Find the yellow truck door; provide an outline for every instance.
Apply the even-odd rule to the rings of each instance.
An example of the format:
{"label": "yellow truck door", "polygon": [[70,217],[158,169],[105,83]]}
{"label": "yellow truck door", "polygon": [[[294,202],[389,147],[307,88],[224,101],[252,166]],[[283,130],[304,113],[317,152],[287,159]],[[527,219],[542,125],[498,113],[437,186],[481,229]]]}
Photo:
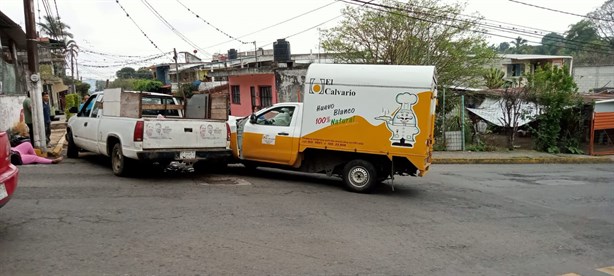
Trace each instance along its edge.
{"label": "yellow truck door", "polygon": [[253,119],[246,122],[243,131],[242,136],[240,140],[242,144],[241,149],[242,159],[286,165],[293,165],[296,160],[298,147],[298,134],[297,125],[299,120],[298,116],[294,112],[298,106],[290,105],[283,106],[276,106],[257,114]]}

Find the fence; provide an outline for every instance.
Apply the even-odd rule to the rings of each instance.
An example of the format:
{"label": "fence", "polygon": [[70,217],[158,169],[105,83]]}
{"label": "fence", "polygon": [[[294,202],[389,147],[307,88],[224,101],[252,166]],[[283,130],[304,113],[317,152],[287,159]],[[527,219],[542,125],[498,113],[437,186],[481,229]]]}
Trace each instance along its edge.
{"label": "fence", "polygon": [[591,126],[590,138],[589,147],[589,155],[603,155],[614,154],[614,112],[595,112],[593,118]]}

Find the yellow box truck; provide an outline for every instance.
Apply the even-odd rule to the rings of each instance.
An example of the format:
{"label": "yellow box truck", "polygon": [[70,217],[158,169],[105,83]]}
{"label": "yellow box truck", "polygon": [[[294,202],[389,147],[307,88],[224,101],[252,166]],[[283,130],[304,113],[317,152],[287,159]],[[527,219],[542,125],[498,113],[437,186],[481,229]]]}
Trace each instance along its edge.
{"label": "yellow box truck", "polygon": [[348,189],[355,192],[369,192],[380,182],[396,175],[424,176],[430,168],[434,140],[433,136],[437,93],[436,88],[436,71],[434,66],[327,64],[311,64],[305,78],[304,103],[279,103],[259,111],[247,117],[231,120],[231,148],[236,159],[247,167],[272,167],[341,176]]}

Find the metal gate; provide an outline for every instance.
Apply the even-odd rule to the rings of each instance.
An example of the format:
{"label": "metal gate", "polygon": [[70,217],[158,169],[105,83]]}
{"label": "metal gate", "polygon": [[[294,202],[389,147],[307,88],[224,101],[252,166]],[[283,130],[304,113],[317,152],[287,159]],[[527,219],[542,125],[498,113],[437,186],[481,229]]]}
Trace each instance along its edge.
{"label": "metal gate", "polygon": [[607,155],[614,154],[614,112],[594,112],[591,127],[589,150],[589,155]]}

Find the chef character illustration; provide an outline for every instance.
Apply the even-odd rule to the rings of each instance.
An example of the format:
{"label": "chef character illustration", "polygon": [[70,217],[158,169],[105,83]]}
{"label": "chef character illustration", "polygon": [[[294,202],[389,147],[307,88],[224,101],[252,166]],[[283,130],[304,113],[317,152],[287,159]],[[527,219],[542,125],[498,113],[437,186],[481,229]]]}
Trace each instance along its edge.
{"label": "chef character illustration", "polygon": [[394,146],[401,146],[412,147],[415,141],[415,137],[419,132],[416,116],[412,108],[418,101],[417,95],[405,92],[397,95],[396,100],[400,105],[392,114],[385,114],[374,119],[385,121],[388,129],[391,131],[392,135],[390,140]]}

